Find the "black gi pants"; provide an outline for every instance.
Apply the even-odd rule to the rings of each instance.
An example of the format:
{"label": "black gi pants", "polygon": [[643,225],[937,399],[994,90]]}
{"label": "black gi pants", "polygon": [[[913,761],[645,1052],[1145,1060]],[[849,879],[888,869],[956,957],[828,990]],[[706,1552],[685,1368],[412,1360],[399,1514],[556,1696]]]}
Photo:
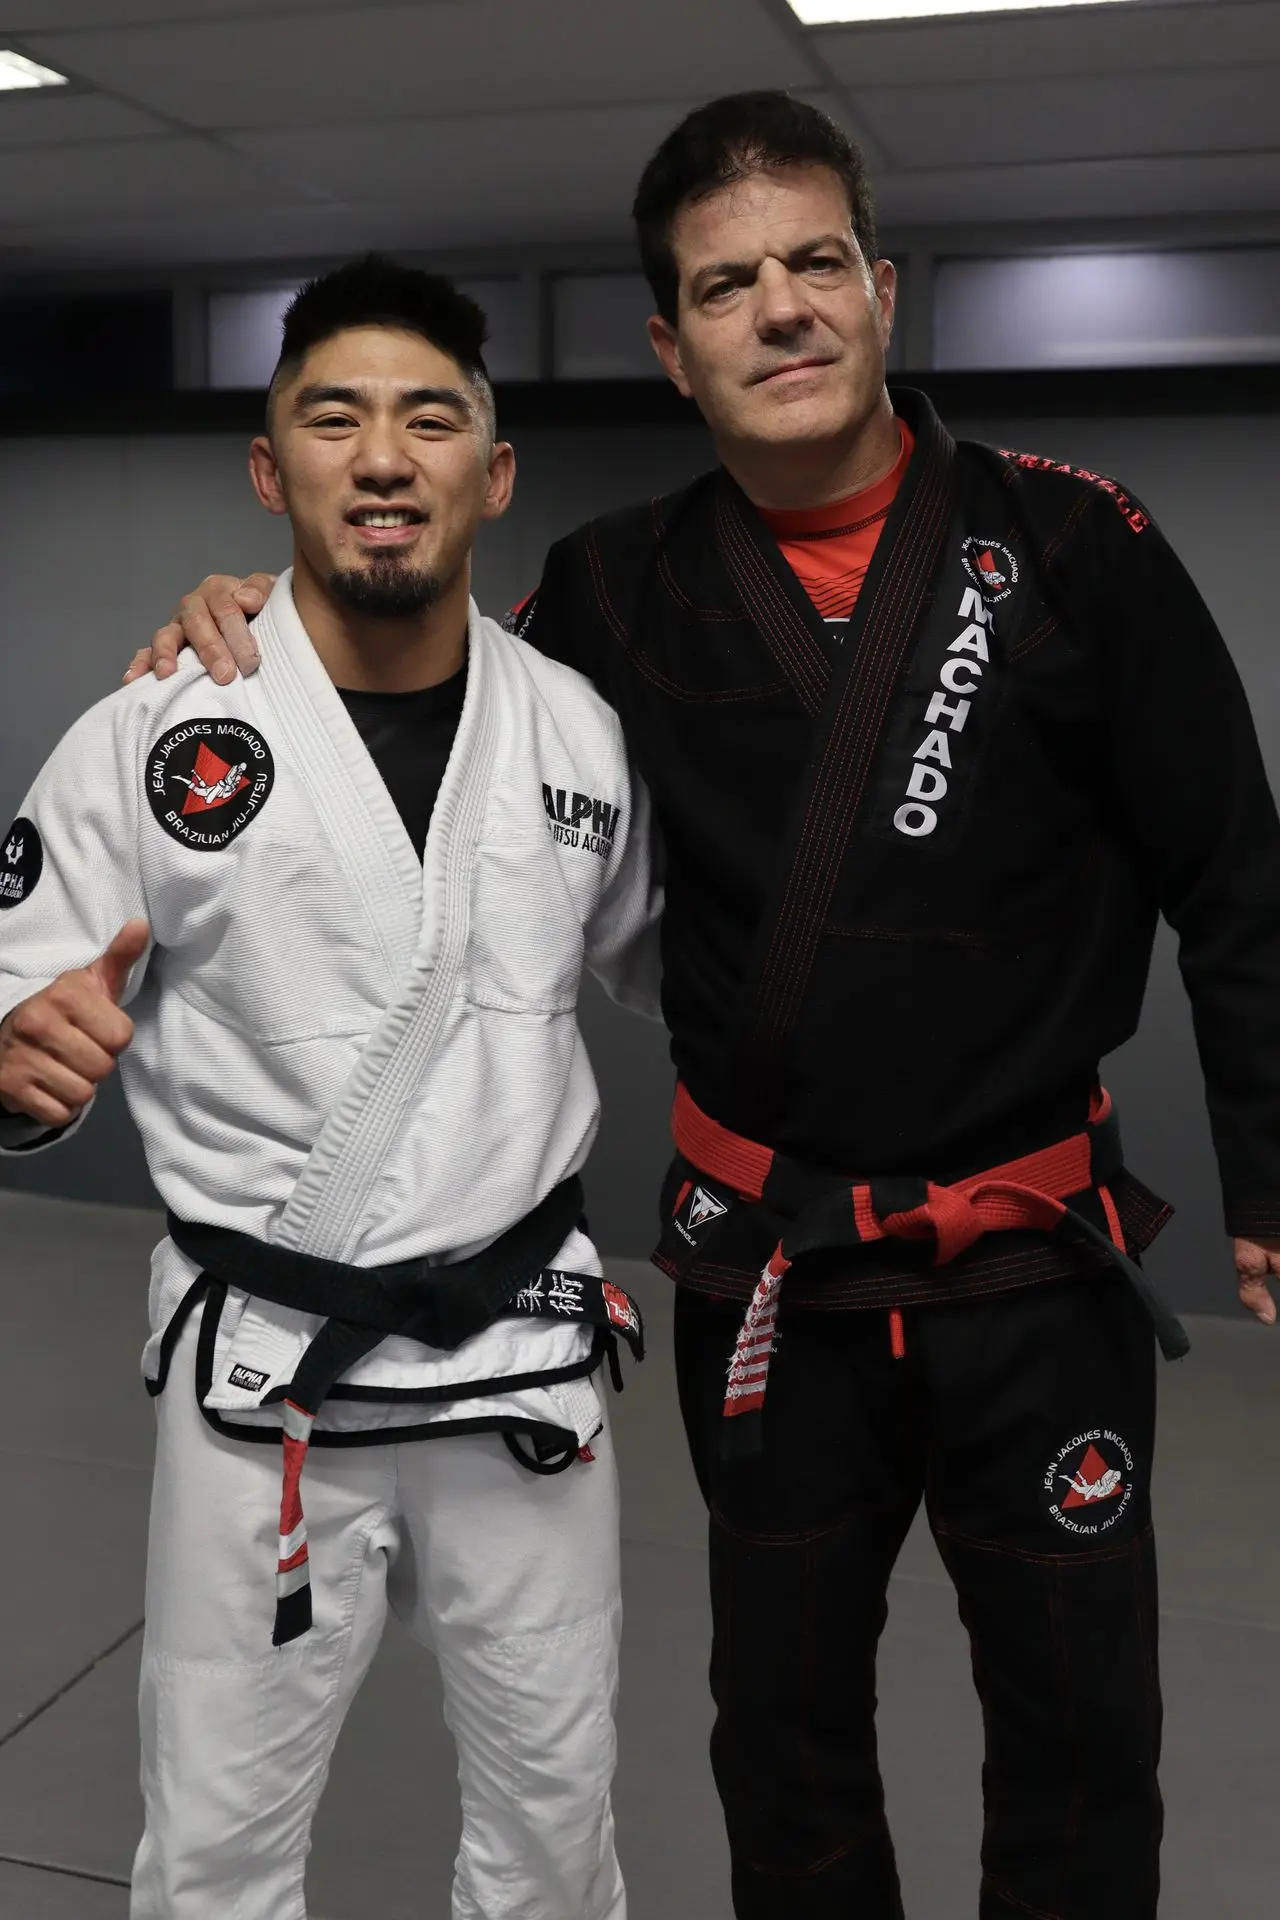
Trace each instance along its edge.
{"label": "black gi pants", "polygon": [[785,1299],[764,1412],[764,1457],[725,1463],[718,1448],[727,1365],[743,1309],[679,1289],[675,1346],[683,1416],[711,1523],[713,1770],[726,1814],[738,1920],[900,1920],[903,1910],[877,1763],[875,1665],[890,1572],[921,1499],[958,1596],[985,1722],[982,1920],[1154,1920],[1163,1811],[1156,1777],[1161,1734],[1156,1576],[1149,1499],[1155,1401],[1153,1330],[1124,1280],[1105,1273],[906,1313],[906,1357],[894,1360],[885,1312],[787,1313]]}

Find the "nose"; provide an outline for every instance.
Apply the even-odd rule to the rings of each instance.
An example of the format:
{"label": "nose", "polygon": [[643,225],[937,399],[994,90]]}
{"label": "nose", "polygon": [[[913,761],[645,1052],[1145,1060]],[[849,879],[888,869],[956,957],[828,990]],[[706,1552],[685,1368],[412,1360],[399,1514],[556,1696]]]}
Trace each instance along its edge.
{"label": "nose", "polygon": [[813,311],[805,285],[782,261],[770,258],[764,261],[759,270],[756,282],[756,327],[761,339],[790,338],[813,323]]}
{"label": "nose", "polygon": [[394,422],[370,421],[360,436],[356,449],[353,476],[357,483],[374,491],[393,491],[412,481],[415,473],[414,462]]}

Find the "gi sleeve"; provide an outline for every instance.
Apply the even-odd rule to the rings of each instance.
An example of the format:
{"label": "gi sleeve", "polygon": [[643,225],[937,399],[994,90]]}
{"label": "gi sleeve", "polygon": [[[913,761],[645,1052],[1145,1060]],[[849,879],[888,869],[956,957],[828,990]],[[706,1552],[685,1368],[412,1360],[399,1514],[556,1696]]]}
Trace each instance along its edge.
{"label": "gi sleeve", "polygon": [[[149,918],[141,868],[139,807],[141,776],[134,712],[137,704],[117,694],[84,716],[66,734],[26,795],[14,824],[0,843],[0,1019],[66,972],[92,963],[129,918]],[[68,1127],[49,1131],[28,1117],[0,1112],[0,1153],[27,1152],[69,1137],[86,1118],[92,1100]],[[129,1004],[141,986],[151,949],[132,969],[121,1004]]]}
{"label": "gi sleeve", "polygon": [[1178,936],[1180,969],[1189,995],[1224,1199],[1227,1232],[1247,1237],[1280,1235],[1280,826],[1245,691],[1222,636],[1185,568],[1154,524],[1138,531],[1106,501],[1099,504],[1095,534],[1103,548],[1097,617],[1107,637],[1108,758],[1125,830],[1156,883],[1161,909]]}
{"label": "gi sleeve", "polygon": [[581,578],[580,537],[572,536],[555,544],[547,553],[539,586],[515,606],[503,622],[505,629],[552,659],[572,667],[594,683],[607,700],[610,696],[594,663]]}
{"label": "gi sleeve", "polygon": [[613,1000],[627,1009],[661,1021],[661,975],[660,926],[663,904],[661,847],[646,785],[628,765],[619,727],[616,733],[618,763],[623,770],[624,801],[613,838],[608,877],[600,900],[585,929],[585,962]]}

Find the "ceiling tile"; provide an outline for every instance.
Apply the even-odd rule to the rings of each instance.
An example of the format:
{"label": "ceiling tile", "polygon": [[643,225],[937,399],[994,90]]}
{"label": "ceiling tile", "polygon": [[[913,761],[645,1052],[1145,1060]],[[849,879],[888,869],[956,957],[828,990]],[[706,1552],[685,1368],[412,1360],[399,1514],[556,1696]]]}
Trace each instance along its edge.
{"label": "ceiling tile", "polygon": [[1209,0],[1197,5],[1103,7],[1075,13],[1031,13],[993,18],[923,21],[896,27],[850,27],[817,32],[814,41],[826,62],[841,79],[854,86],[1018,79],[1049,75],[1096,74],[1280,61],[1280,0]]}
{"label": "ceiling tile", "polygon": [[8,0],[4,33],[17,40],[56,30],[105,27],[120,28],[241,16],[259,19],[276,14],[350,10],[353,0],[262,0],[256,8],[245,0]]}
{"label": "ceiling tile", "polygon": [[0,152],[0,241],[20,240],[47,220],[86,220],[249,206],[265,201],[288,202],[296,197],[289,188],[269,189],[260,170],[242,157],[201,139],[172,136],[42,149],[34,163],[21,152]]}
{"label": "ceiling tile", "polygon": [[38,57],[147,106],[200,126],[311,126],[397,115],[694,97],[756,85],[812,85],[813,72],[798,44],[756,0],[487,0],[433,0],[432,4],[370,4],[295,18],[257,16],[105,33],[26,35],[23,43]]}
{"label": "ceiling tile", "polygon": [[243,133],[231,136],[236,147],[294,186],[365,207],[374,218],[407,213],[420,245],[443,247],[543,239],[601,238],[625,233],[636,179],[650,153],[687,107],[679,103],[643,107],[598,108],[376,123],[325,129]]}
{"label": "ceiling tile", "polygon": [[0,94],[0,148],[32,148],[167,132],[168,128],[154,116],[115,100],[91,93],[27,94],[12,92]]}
{"label": "ceiling tile", "polygon": [[902,168],[1188,153],[1213,153],[1280,147],[1280,119],[1276,105],[1280,68],[1212,69],[1202,73],[1098,76],[1084,84],[1069,80],[1026,81],[1014,87],[995,82],[858,91],[858,104]]}
{"label": "ceiling tile", "polygon": [[1271,213],[1280,205],[1280,152],[1257,155],[1081,162],[994,168],[949,167],[889,176],[878,183],[879,215],[884,225],[954,227],[954,252],[964,249],[964,224],[1035,220],[1117,219],[1175,215]]}

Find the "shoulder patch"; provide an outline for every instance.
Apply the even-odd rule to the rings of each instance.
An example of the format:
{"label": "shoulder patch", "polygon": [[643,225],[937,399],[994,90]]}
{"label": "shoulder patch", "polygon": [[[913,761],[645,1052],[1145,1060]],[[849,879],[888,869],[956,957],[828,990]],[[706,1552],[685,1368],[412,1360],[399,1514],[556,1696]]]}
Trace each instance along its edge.
{"label": "shoulder patch", "polygon": [[523,638],[535,615],[539,589],[535,589],[508,612],[501,622],[502,629],[517,638]]}
{"label": "shoulder patch", "polygon": [[275,777],[273,757],[261,735],[244,721],[220,717],[187,721],[164,734],[149,752],[144,775],[148,798],[157,823],[174,839],[195,850],[217,850],[226,846],[250,825],[268,799]]}
{"label": "shoulder patch", "polygon": [[33,893],[40,879],[43,867],[43,847],[39,832],[31,820],[19,815],[14,821],[0,848],[0,911],[18,906]]}
{"label": "shoulder patch", "polygon": [[998,450],[1003,458],[1007,459],[1024,470],[1056,473],[1078,479],[1110,497],[1125,523],[1138,535],[1150,526],[1150,517],[1135,504],[1113,479],[1083,468],[1055,461],[1047,457],[1002,448]]}

